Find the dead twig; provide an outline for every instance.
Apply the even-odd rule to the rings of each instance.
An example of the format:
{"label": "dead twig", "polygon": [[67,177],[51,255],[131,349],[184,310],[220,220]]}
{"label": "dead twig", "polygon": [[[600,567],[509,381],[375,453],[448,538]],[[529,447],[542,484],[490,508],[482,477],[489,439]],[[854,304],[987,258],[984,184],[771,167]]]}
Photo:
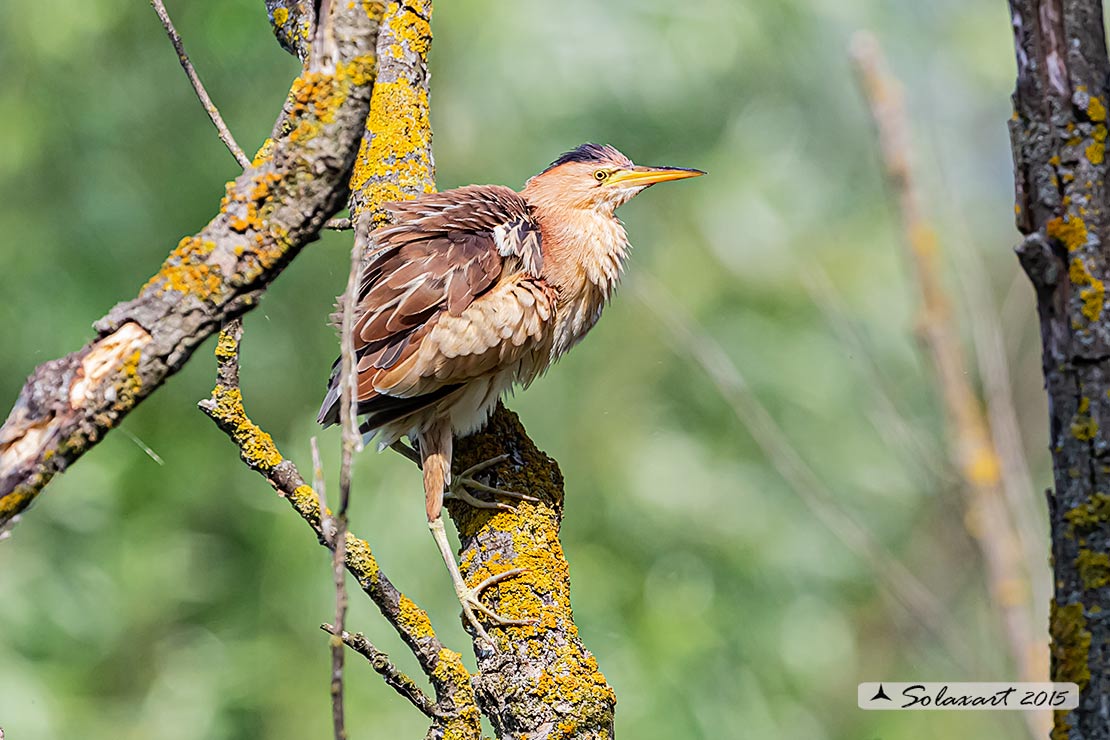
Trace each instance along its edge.
{"label": "dead twig", "polygon": [[430,719],[440,719],[435,702],[408,676],[399,670],[390,660],[387,654],[379,650],[361,633],[352,633],[338,630],[334,625],[324,623],[320,626],[322,630],[341,640],[341,642],[367,659],[374,671],[380,675],[388,685]]}
{"label": "dead twig", "polygon": [[[909,129],[898,83],[888,72],[879,45],[872,35],[860,32],[853,40],[851,54],[876,127],[883,164],[896,201],[904,232],[903,242],[921,302],[918,324],[919,336],[931,359],[947,425],[949,453],[961,477],[967,525],[981,553],[994,604],[1000,613],[1012,659],[1026,682],[1044,678],[1039,669],[1048,664],[1040,656],[1048,647],[1034,639],[1031,618],[1029,575],[1023,561],[1023,550],[1012,512],[1001,492],[1001,462],[980,400],[970,381],[969,367],[940,274],[936,233],[923,215],[908,155]],[[1046,734],[1049,725],[1047,712],[1027,713],[1030,732],[1038,738]]]}
{"label": "dead twig", "polygon": [[[333,558],[334,585],[336,594],[335,615],[335,632],[332,639],[332,673],[331,690],[334,728],[336,740],[346,738],[343,715],[343,675],[344,653],[343,644],[336,635],[344,632],[347,603],[344,568],[345,548],[351,481],[352,454],[361,449],[361,436],[358,429],[356,363],[353,334],[361,263],[361,243],[356,238],[352,247],[347,285],[344,293],[340,339],[340,418],[342,438],[338,509],[334,518],[335,528],[335,544]],[[328,0],[324,0],[322,7],[328,7]]]}
{"label": "dead twig", "polygon": [[172,22],[162,0],[150,0],[152,5],[176,52],[180,63],[186,74],[198,98],[218,132],[219,137],[243,169],[251,167],[251,160],[237,143],[202,83],[184,48],[183,42]]}

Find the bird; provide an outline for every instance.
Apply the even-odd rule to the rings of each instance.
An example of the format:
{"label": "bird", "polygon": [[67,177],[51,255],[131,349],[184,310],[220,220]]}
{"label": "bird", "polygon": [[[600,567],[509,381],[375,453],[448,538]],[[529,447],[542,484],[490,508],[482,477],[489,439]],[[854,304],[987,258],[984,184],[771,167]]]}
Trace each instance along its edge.
{"label": "bird", "polygon": [[[505,508],[470,495],[468,489],[529,499],[524,495],[492,488],[472,480],[475,473],[503,461],[506,455],[485,461],[451,479],[453,441],[481,429],[502,396],[515,387],[526,388],[592,330],[618,284],[631,248],[627,233],[614,211],[653,184],[703,175],[702,169],[639,166],[612,146],[586,143],[561,155],[517,191],[501,185],[470,185],[386,204],[387,224],[371,232],[361,268],[352,326],[356,367],[353,394],[365,437],[409,455],[422,468],[428,526],[448,570],[464,616],[479,638],[493,644],[477,614],[500,626],[525,623],[503,617],[479,601],[483,589],[524,572],[513,568],[470,588],[462,578],[441,517],[445,494],[484,508]],[[340,419],[339,359],[335,361],[317,420],[326,427]]]}

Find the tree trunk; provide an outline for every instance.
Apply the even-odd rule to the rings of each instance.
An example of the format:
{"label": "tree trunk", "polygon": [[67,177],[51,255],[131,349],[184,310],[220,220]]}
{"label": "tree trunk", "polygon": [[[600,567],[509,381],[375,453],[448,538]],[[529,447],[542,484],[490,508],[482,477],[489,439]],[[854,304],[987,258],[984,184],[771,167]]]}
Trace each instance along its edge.
{"label": "tree trunk", "polygon": [[1110,433],[1110,322],[1106,314],[1105,280],[1110,279],[1110,214],[1108,210],[1106,146],[1110,63],[1107,57],[1101,3],[1096,0],[1010,0],[1017,60],[1017,81],[1010,130],[1014,154],[1017,226],[1026,237],[1016,252],[1036,291],[1043,347],[1043,366],[1048,396],[1055,488],[1048,492],[1055,591],[1051,605],[1052,679],[1077,683],[1082,693],[1077,710],[1056,712],[1053,738],[1076,740],[1110,740]]}

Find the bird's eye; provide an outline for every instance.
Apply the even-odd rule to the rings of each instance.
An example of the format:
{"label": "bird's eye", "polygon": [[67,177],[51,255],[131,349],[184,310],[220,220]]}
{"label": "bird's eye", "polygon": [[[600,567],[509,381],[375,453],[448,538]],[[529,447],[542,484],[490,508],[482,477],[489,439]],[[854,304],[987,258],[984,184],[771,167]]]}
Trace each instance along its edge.
{"label": "bird's eye", "polygon": [[594,174],[594,178],[599,182],[605,181],[609,176],[609,172],[605,170],[597,170]]}

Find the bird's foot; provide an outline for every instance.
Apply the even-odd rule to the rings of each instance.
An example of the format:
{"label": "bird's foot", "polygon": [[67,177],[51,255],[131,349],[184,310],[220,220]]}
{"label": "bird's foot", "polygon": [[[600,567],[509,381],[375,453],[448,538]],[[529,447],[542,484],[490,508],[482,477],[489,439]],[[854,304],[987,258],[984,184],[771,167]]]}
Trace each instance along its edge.
{"label": "bird's foot", "polygon": [[429,527],[447,567],[465,618],[479,640],[496,649],[495,644],[476,615],[481,614],[489,618],[493,624],[500,626],[518,626],[534,624],[532,620],[515,620],[504,617],[480,602],[479,597],[484,590],[501,581],[524,573],[527,569],[513,568],[487,578],[472,588],[467,586],[460,573],[444,527],[442,517],[437,517],[429,522]]}
{"label": "bird's foot", "polygon": [[485,615],[495,626],[524,626],[536,624],[536,620],[526,619],[515,619],[504,617],[482,603],[479,598],[482,592],[487,588],[503,580],[520,575],[527,571],[523,568],[514,568],[488,577],[473,588],[468,588],[462,582],[456,583],[456,590],[464,615],[478,636],[490,644],[493,644],[488,633],[477,617],[476,612]]}
{"label": "bird's foot", "polygon": [[446,493],[445,498],[461,501],[475,508],[513,511],[516,507],[510,504],[498,501],[487,501],[477,498],[469,490],[531,502],[538,502],[537,498],[527,495],[490,486],[475,480],[473,476],[486,469],[503,462],[509,458],[509,454],[503,454],[479,463],[465,470],[458,476],[454,477]]}

